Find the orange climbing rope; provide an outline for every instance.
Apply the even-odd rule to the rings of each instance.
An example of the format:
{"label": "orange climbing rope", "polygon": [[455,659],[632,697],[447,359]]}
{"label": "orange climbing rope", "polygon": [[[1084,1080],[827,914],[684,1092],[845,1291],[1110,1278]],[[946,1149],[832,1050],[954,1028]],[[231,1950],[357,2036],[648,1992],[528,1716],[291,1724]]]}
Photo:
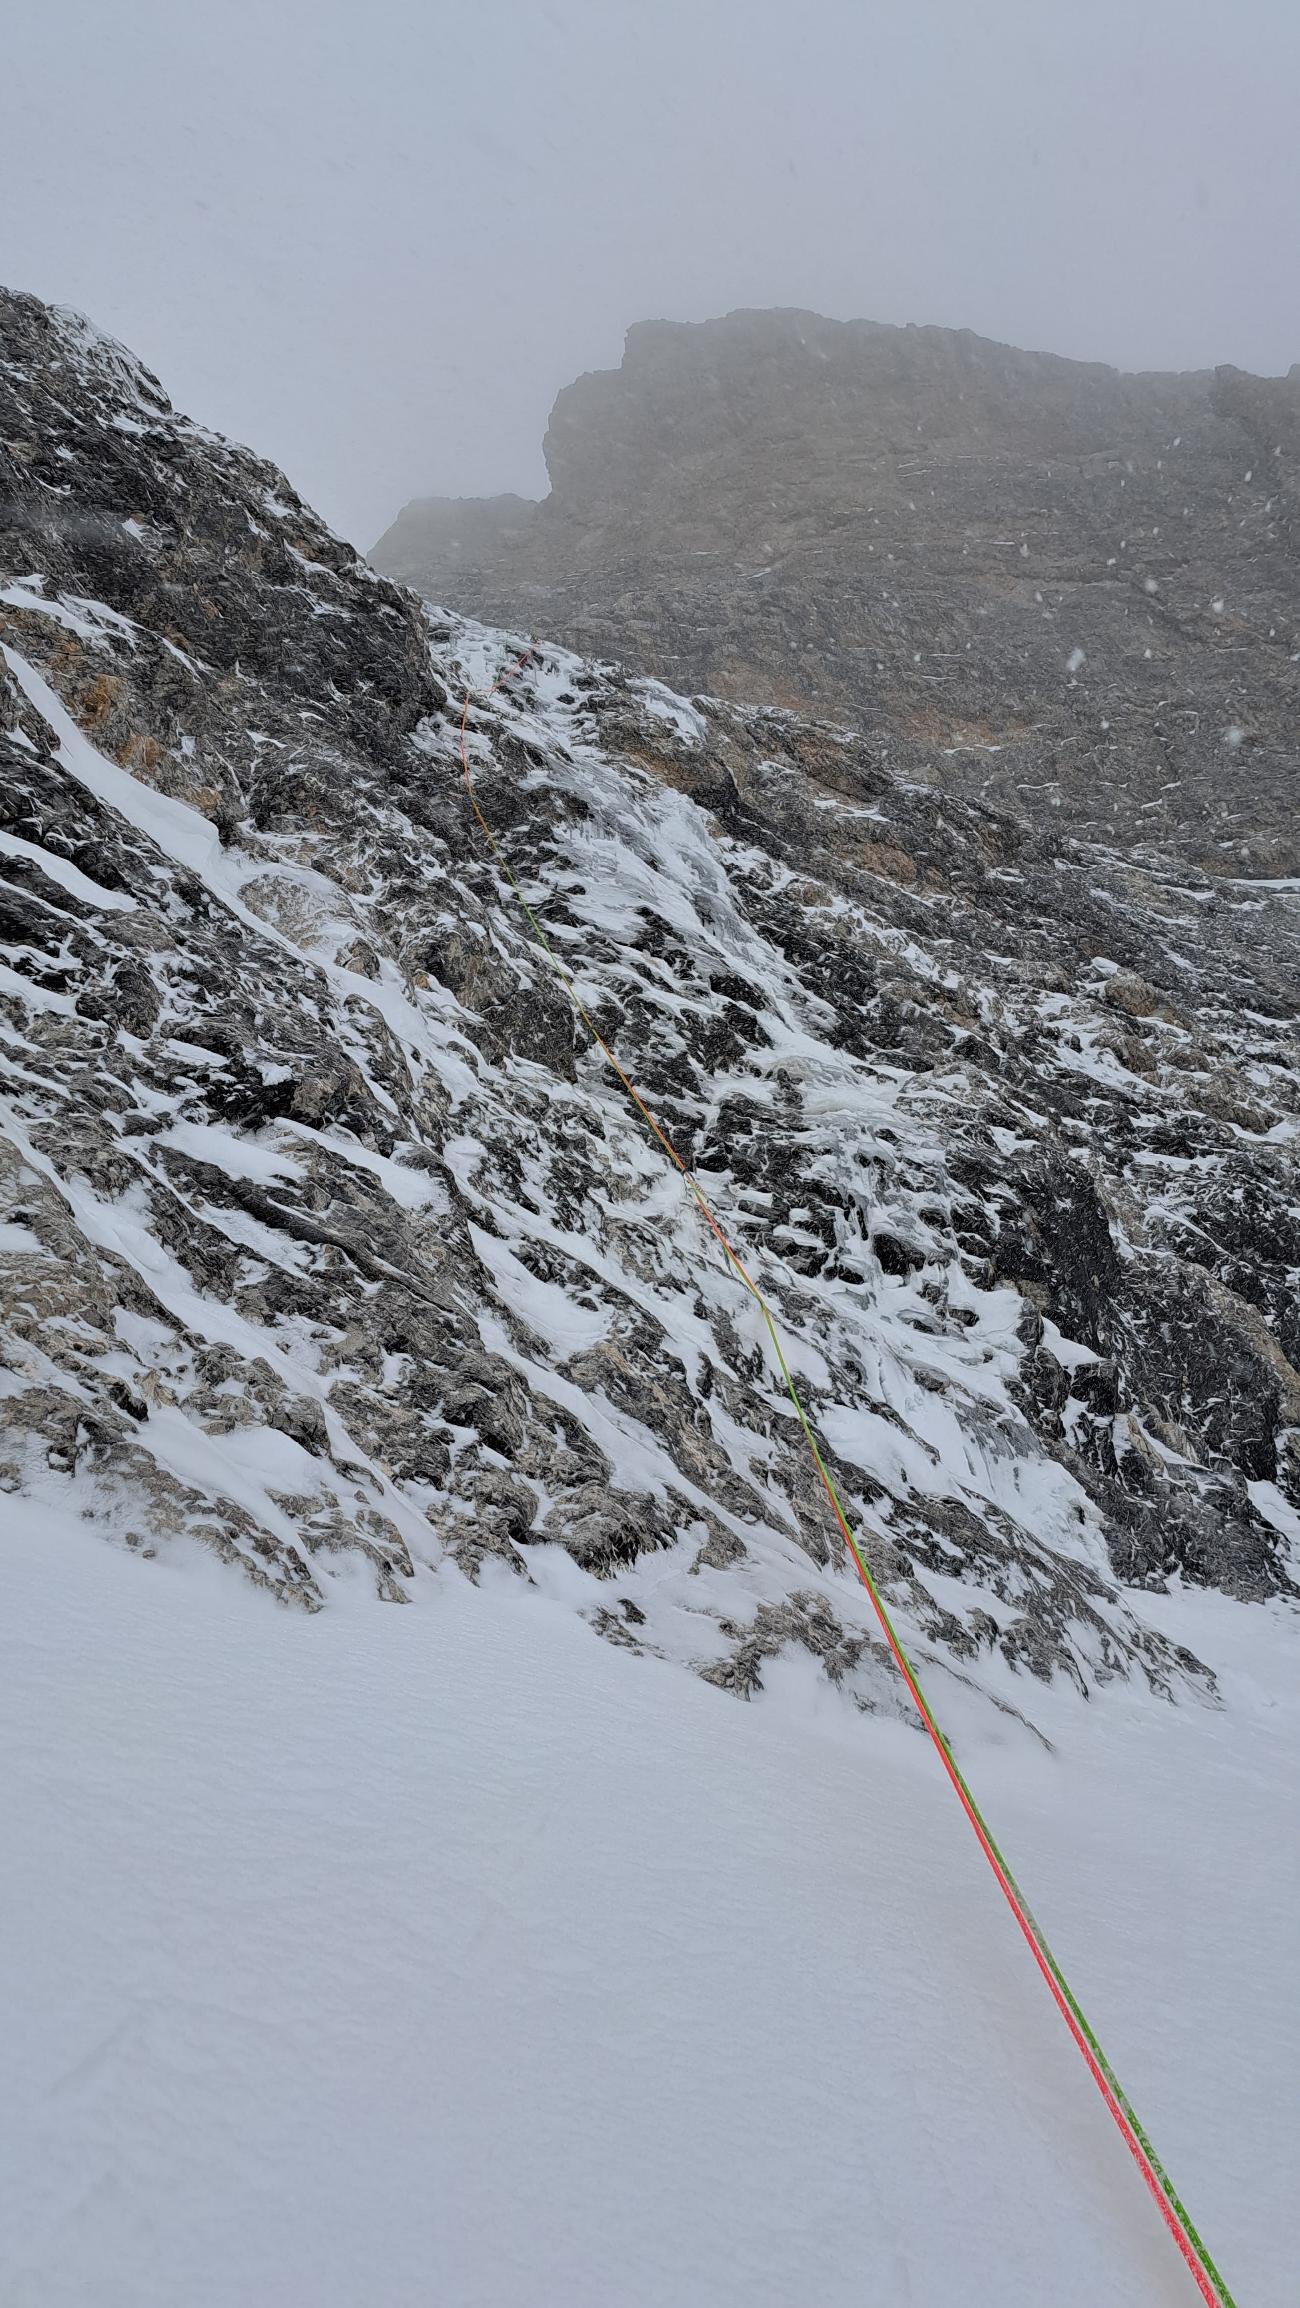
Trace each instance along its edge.
{"label": "orange climbing rope", "polygon": [[[653,1137],[678,1172],[728,1264],[755,1302],[833,1517],[919,1717],[1042,1978],[1207,2308],[1236,2308],[1233,2298],[1186,2210],[1000,1850],[932,1712],[879,1589],[851,1529],[804,1408],[770,1308],[726,1234],[696,1180],[597,1027],[568,971],[553,949],[479,803],[470,769],[466,732],[474,693],[467,690],[460,718],[459,745],[464,786],[477,823],[528,920],[534,939],[560,979],[577,1014]],[[481,701],[485,704],[538,652],[532,643],[501,670]]]}

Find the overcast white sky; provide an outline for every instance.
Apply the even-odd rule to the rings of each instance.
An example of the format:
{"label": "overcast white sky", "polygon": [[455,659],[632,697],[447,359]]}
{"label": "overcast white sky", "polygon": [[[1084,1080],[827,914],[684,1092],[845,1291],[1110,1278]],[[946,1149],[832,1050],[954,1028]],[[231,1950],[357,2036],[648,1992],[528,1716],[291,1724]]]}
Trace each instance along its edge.
{"label": "overcast white sky", "polygon": [[84,309],[147,358],[182,408],[274,457],[332,522],[367,547],[411,493],[545,488],[540,442],[553,393],[581,369],[618,364],[624,327],[642,317],[701,318],[740,305],[797,304],[838,316],[965,325],[1017,343],[1134,366],[1238,365],[1279,372],[1300,356],[1300,0],[631,0],[0,0],[0,280]]}

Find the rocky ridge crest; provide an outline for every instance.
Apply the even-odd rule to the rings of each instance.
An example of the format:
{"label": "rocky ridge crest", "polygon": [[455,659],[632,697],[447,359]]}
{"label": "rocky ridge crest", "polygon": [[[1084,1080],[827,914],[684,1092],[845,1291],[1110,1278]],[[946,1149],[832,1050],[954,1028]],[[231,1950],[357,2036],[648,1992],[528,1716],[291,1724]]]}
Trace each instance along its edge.
{"label": "rocky ridge crest", "polygon": [[548,499],[416,500],[374,547],[376,565],[465,612],[546,632],[689,689],[853,721],[881,761],[902,774],[1113,845],[1173,849],[1214,875],[1297,876],[1297,738],[1300,727],[1300,373],[1261,379],[1234,369],[1142,376],[993,343],[966,331],[833,322],[805,312],[740,312],[703,324],[646,323],[629,330],[622,368],[583,376],[558,395],[547,432]]}

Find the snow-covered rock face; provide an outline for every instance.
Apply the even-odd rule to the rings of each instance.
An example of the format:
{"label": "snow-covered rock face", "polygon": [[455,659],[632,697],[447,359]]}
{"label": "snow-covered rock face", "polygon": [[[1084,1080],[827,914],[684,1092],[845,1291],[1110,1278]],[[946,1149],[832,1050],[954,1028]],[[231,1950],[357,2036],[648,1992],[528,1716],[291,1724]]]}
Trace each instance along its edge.
{"label": "snow-covered rock face", "polygon": [[[145,1552],[200,1538],[287,1598],[318,1606],[357,1567],[393,1600],[451,1559],[475,1577],[489,1558],[565,1597],[616,1643],[658,1650],[744,1693],[783,1648],[804,1645],[862,1705],[896,1705],[896,1684],[831,1526],[754,1308],[582,1029],[476,832],[461,784],[456,725],[465,688],[484,693],[511,650],[504,636],[425,612],[322,528],[276,471],[181,420],[129,354],[28,298],[0,298],[0,937],[0,1483],[78,1507]],[[1133,1589],[1181,1575],[1247,1598],[1288,1587],[1287,1543],[1300,1533],[1300,1357],[1294,898],[1036,840],[1005,819],[886,777],[853,733],[695,700],[544,646],[469,723],[479,796],[582,995],[719,1211],[774,1306],[827,1461],[919,1654],[1013,1708],[1032,1706],[1032,1676],[1140,1674],[1176,1693],[1201,1672],[1146,1628]]]}

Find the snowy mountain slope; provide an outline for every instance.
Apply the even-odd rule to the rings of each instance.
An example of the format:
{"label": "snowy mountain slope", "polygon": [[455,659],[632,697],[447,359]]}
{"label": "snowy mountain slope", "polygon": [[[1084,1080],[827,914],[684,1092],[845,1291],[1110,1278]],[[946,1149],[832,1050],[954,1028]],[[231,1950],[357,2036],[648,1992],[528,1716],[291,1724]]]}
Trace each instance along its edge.
{"label": "snowy mountain slope", "polygon": [[[83,322],[5,298],[0,604],[3,825],[4,1484],[154,1554],[195,1535],[286,1597],[321,1604],[364,1558],[381,1595],[408,1598],[449,1558],[473,1575],[493,1556],[569,1603],[619,1646],[655,1650],[743,1693],[800,1648],[865,1707],[898,1708],[898,1687],[828,1527],[751,1307],[599,1061],[475,837],[459,780],[456,727],[465,684],[485,691],[511,644],[477,626],[429,616],[322,529],[275,471],[175,416],[155,382]],[[891,779],[852,733],[672,695],[547,646],[469,726],[481,797],[591,1007],[742,1242],[784,1324],[811,1414],[872,1560],[948,1707],[967,1689],[1031,1717],[1055,1673],[1085,1689],[1133,1673],[1162,1693],[1207,1695],[1212,1681],[1133,1595],[1176,1575],[1246,1598],[1296,1590],[1287,1559],[1300,1512],[1295,895],[1284,888],[1213,889],[1185,871],[1031,839],[1007,819]]]}
{"label": "snowy mountain slope", "polygon": [[[378,1612],[352,1581],[349,1608],[288,1615],[184,1541],[159,1564],[123,1563],[77,1519],[20,1502],[3,1551],[9,1612],[0,1620],[0,1822],[12,1891],[0,1948],[8,2079],[0,2103],[0,2300],[15,2308],[638,2308],[1189,2308],[1194,2292],[1008,1923],[994,1887],[922,1744],[887,1720],[870,1727],[792,1657],[750,1711],[659,1663],[608,1650],[571,1613],[492,1569],[479,1594],[444,1580],[403,1612]],[[1222,1669],[1224,1709],[1154,1708],[1135,1687],[1083,1712],[1063,1685],[1040,1697],[1056,1753],[971,1728],[977,1778],[1085,2001],[1241,2304],[1290,2308],[1295,2298],[1294,1784],[1300,1741],[1284,1616],[1197,1593],[1146,1606]]]}

